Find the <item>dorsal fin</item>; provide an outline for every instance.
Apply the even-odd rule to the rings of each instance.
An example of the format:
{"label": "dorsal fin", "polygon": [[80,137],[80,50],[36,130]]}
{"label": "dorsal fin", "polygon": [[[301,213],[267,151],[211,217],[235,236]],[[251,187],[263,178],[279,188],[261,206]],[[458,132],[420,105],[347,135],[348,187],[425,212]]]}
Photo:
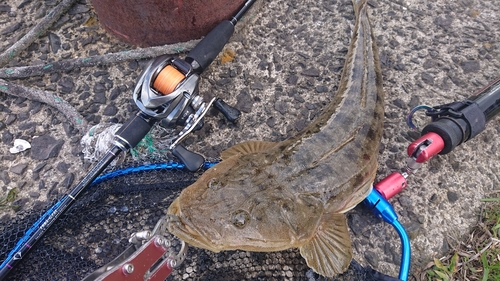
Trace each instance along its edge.
{"label": "dorsal fin", "polygon": [[222,160],[228,159],[230,157],[236,155],[244,155],[257,152],[263,151],[276,145],[276,143],[274,142],[258,141],[247,141],[235,145],[227,149],[221,153],[221,156]]}
{"label": "dorsal fin", "polygon": [[324,214],[317,231],[315,235],[309,243],[300,247],[300,252],[302,256],[306,261],[308,266],[318,273],[326,277],[333,277],[346,271],[352,259],[352,248],[347,226],[346,218],[344,214],[334,213],[332,214]]}

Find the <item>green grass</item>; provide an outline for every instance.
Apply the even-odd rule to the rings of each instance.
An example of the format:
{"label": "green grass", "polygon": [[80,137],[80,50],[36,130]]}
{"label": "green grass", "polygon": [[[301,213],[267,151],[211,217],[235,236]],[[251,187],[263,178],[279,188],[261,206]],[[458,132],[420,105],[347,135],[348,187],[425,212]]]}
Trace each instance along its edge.
{"label": "green grass", "polygon": [[12,202],[15,201],[17,193],[15,188],[8,190],[8,192],[4,195],[0,197],[0,210],[5,209],[14,209],[14,210],[18,208],[18,206],[13,205]]}
{"label": "green grass", "polygon": [[432,269],[426,271],[427,279],[428,280],[430,281],[435,280],[439,280],[448,281],[452,280],[453,276],[458,270],[457,265],[458,255],[456,252],[452,257],[448,265],[443,264],[439,259],[434,258],[434,265]]}
{"label": "green grass", "polygon": [[474,227],[467,240],[462,242],[453,249],[453,251],[441,259],[435,259],[433,264],[422,276],[421,280],[434,281],[450,281],[454,280],[483,281],[496,281],[500,279],[500,198],[486,198],[482,200],[485,204],[481,214],[481,218],[477,225]]}

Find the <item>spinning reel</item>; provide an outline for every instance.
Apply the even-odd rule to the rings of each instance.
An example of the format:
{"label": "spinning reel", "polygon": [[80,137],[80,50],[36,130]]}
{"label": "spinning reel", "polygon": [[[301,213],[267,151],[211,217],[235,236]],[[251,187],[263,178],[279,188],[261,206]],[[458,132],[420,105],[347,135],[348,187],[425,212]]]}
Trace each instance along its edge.
{"label": "spinning reel", "polygon": [[141,112],[159,121],[161,126],[169,128],[183,127],[169,148],[175,156],[183,162],[189,170],[195,171],[205,162],[204,158],[200,155],[184,148],[180,143],[190,132],[201,129],[204,124],[203,118],[213,104],[230,122],[235,123],[241,115],[240,111],[229,105],[219,98],[214,98],[207,102],[199,95],[198,84],[200,80],[199,71],[199,66],[194,60],[190,63],[186,60],[162,56],[151,61],[141,75],[134,90],[133,99]]}

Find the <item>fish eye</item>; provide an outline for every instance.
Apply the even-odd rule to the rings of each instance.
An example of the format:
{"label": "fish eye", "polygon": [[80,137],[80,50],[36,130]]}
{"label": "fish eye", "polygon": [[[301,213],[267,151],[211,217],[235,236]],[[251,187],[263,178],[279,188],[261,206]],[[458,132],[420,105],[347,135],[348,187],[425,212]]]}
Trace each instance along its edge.
{"label": "fish eye", "polygon": [[235,227],[240,228],[244,228],[250,220],[250,216],[249,213],[243,210],[238,210],[232,214],[232,223]]}

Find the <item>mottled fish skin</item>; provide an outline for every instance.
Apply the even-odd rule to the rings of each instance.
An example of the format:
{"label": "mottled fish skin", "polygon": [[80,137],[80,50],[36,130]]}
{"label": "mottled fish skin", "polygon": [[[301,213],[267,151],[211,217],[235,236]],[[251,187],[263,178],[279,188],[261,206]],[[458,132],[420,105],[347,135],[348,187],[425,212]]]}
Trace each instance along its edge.
{"label": "mottled fish skin", "polygon": [[377,166],[377,154],[382,133],[383,113],[383,100],[382,79],[377,50],[368,17],[366,0],[353,0],[356,23],[339,87],[338,93],[315,121],[296,136],[278,143],[262,142],[247,142],[230,148],[222,154],[223,161],[203,174],[196,183],[186,188],[168,209],[168,213],[176,216],[178,220],[168,226],[171,232],[191,245],[218,252],[223,250],[276,251],[292,248],[298,248],[310,267],[320,274],[330,277],[346,270],[351,259],[352,251],[344,213],[362,201],[371,190]]}

